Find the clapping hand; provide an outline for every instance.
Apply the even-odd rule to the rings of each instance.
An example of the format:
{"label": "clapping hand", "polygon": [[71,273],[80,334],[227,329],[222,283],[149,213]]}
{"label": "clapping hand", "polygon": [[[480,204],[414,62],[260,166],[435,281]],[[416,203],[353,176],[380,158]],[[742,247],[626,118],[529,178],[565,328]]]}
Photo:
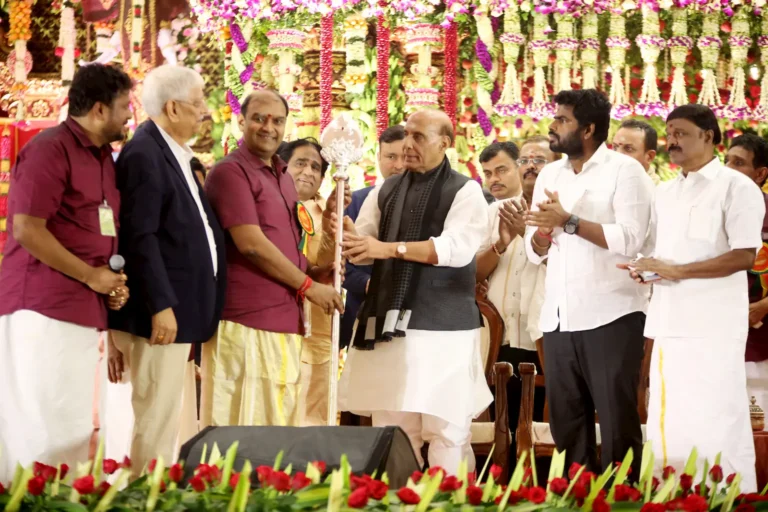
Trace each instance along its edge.
{"label": "clapping hand", "polygon": [[518,205],[512,201],[507,201],[502,204],[499,209],[499,215],[500,219],[499,228],[499,241],[506,248],[516,236],[524,237],[525,231],[525,215],[528,211],[528,206],[524,198]]}
{"label": "clapping hand", "polygon": [[542,235],[550,235],[555,228],[564,226],[570,217],[570,213],[566,212],[560,202],[558,193],[545,190],[548,199],[538,204],[539,211],[528,211],[525,216],[525,222],[527,226],[537,227]]}

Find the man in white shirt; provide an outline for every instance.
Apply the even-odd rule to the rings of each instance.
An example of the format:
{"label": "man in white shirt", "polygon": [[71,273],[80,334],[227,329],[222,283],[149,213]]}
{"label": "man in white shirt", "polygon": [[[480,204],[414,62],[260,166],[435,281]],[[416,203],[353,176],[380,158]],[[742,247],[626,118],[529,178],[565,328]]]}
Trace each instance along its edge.
{"label": "man in white shirt", "polygon": [[657,154],[658,138],[656,130],[647,122],[635,119],[628,119],[623,121],[619,129],[614,136],[612,143],[612,149],[635,159],[640,163],[656,185],[660,184],[660,179],[653,164]]}
{"label": "man in white shirt", "polygon": [[653,444],[658,469],[670,465],[681,471],[694,446],[698,451],[700,467],[707,459],[711,465],[719,452],[724,473],[741,473],[741,492],[756,492],[755,455],[751,429],[744,360],[748,327],[747,271],[752,268],[757,250],[762,246],[761,233],[766,205],[760,190],[747,176],[723,166],[713,152],[722,139],[715,114],[704,105],[686,105],[677,108],[667,117],[667,146],[671,161],[681,167],[678,178],[658,186],[654,200],[648,246],[653,256],[632,263],[631,276],[637,280],[651,279],[650,272],[658,275],[649,309],[645,335],[655,339],[651,368],[648,438]]}
{"label": "man in white shirt", "polygon": [[[547,265],[537,265],[528,261],[523,240],[525,231],[524,210],[531,201],[534,187],[538,174],[545,165],[556,160],[556,154],[550,150],[548,138],[539,136],[525,141],[519,153],[517,147],[511,142],[493,143],[482,152],[479,159],[482,166],[486,183],[497,200],[488,207],[488,231],[477,257],[477,282],[488,280],[487,296],[503,317],[505,338],[497,360],[511,363],[516,371],[521,361],[535,364],[538,372],[542,373],[535,342],[543,336],[539,328],[539,317],[544,298],[544,283]],[[518,423],[521,396],[520,379],[510,379],[507,392],[509,423],[513,431]],[[544,401],[544,388],[538,386],[535,391],[534,410],[534,421],[543,421]]]}
{"label": "man in white shirt", "polygon": [[[109,371],[112,382],[118,382],[129,372],[132,389],[132,405],[135,418],[131,446],[131,460],[140,469],[158,455],[171,462],[178,453],[179,436],[184,397],[195,402],[194,365],[188,365],[191,344],[207,342],[216,332],[224,302],[226,271],[224,233],[191,167],[192,152],[186,143],[196,134],[206,110],[202,76],[188,68],[166,65],[152,70],[144,79],[142,101],[150,120],[141,125],[120,154],[117,163],[117,185],[121,195],[119,250],[126,260],[126,271],[131,270],[133,289],[137,291],[119,314],[110,315]],[[192,425],[188,432],[195,433],[195,407],[187,407]],[[111,421],[108,402],[107,425]]]}
{"label": "man in white shirt", "polygon": [[424,441],[429,443],[429,464],[442,467],[449,473],[456,473],[462,459],[467,459],[470,471],[474,471],[475,461],[471,448],[470,426],[472,419],[486,408],[492,399],[484,374],[480,350],[481,316],[475,300],[475,257],[487,228],[487,205],[479,184],[452,169],[444,153],[454,142],[453,124],[444,113],[434,110],[423,110],[410,115],[405,128],[405,173],[390,177],[367,196],[355,224],[356,234],[345,234],[345,256],[354,264],[374,260],[369,289],[359,313],[356,330],[340,383],[340,409],[371,417],[374,426],[397,425],[406,431],[419,461]]}
{"label": "man in white shirt", "polygon": [[595,410],[600,419],[601,459],[603,467],[623,459],[628,449],[634,450],[635,475],[639,474],[642,435],[637,405],[637,386],[643,353],[643,330],[648,291],[635,283],[627,283],[626,276],[615,266],[635,256],[644,243],[649,221],[653,184],[637,161],[608,149],[605,143],[609,131],[611,105],[602,93],[589,89],[561,92],[555,98],[558,107],[549,131],[551,150],[565,154],[569,158],[547,165],[541,172],[536,182],[531,209],[526,215],[526,250],[531,262],[539,264],[548,258],[544,305],[541,314],[540,328],[543,332],[548,401],[552,434],[559,450],[565,450],[569,461],[585,464],[597,472]]}

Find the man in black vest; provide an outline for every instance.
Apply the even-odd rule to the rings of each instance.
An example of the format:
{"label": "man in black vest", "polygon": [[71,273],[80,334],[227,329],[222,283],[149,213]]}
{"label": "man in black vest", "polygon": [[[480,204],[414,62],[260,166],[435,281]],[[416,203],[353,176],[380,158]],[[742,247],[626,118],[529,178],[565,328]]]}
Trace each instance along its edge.
{"label": "man in black vest", "polygon": [[492,398],[484,378],[480,346],[481,317],[475,299],[475,257],[487,229],[487,204],[478,183],[452,170],[445,154],[454,141],[453,125],[444,112],[425,110],[410,115],[405,128],[405,173],[391,177],[369,194],[357,218],[355,234],[345,234],[344,255],[354,264],[373,261],[373,271],[367,295],[358,315],[358,323],[340,386],[340,409],[371,416],[374,426],[398,425],[406,432],[420,461],[423,442],[429,442],[429,464],[442,466],[448,473],[455,473],[462,459],[467,459],[472,472],[475,463],[470,444],[470,425],[473,418],[489,405]]}

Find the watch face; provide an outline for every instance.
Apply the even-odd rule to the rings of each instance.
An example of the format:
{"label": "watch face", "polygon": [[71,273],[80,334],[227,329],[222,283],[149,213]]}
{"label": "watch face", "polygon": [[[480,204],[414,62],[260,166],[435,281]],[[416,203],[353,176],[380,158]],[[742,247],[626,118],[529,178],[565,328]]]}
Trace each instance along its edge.
{"label": "watch face", "polygon": [[572,223],[569,220],[569,222],[565,224],[564,229],[565,233],[568,234],[574,234],[576,230],[576,224]]}
{"label": "watch face", "polygon": [[406,252],[406,246],[403,244],[402,244],[397,247],[397,252],[400,254],[405,254]]}

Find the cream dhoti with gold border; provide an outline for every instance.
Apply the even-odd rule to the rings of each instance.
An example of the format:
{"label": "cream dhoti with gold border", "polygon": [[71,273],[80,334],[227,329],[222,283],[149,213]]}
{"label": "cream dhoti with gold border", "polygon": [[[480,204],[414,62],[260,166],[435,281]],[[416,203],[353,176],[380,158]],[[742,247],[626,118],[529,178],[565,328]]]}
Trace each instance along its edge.
{"label": "cream dhoti with gold border", "polygon": [[6,483],[13,479],[16,463],[26,467],[37,461],[53,465],[66,462],[71,468],[88,459],[90,441],[94,428],[93,408],[96,376],[99,354],[99,332],[95,329],[53,319],[29,310],[23,310],[0,317],[0,481]]}
{"label": "cream dhoti with gold border", "polygon": [[[697,467],[701,473],[705,459],[712,465],[717,454],[721,454],[720,464],[725,474],[738,473],[742,476],[741,491],[745,493],[757,491],[754,444],[751,427],[744,358],[746,340],[741,339],[673,338],[657,337],[654,342],[650,378],[650,401],[647,426],[648,438],[652,443],[658,475],[667,464],[681,472],[693,448],[697,449],[699,459]],[[689,407],[692,400],[702,405],[696,408]]]}
{"label": "cream dhoti with gold border", "polygon": [[269,332],[255,329],[230,321],[221,321],[215,338],[203,345],[202,369],[201,426],[259,425],[299,426],[300,364],[302,335]]}

